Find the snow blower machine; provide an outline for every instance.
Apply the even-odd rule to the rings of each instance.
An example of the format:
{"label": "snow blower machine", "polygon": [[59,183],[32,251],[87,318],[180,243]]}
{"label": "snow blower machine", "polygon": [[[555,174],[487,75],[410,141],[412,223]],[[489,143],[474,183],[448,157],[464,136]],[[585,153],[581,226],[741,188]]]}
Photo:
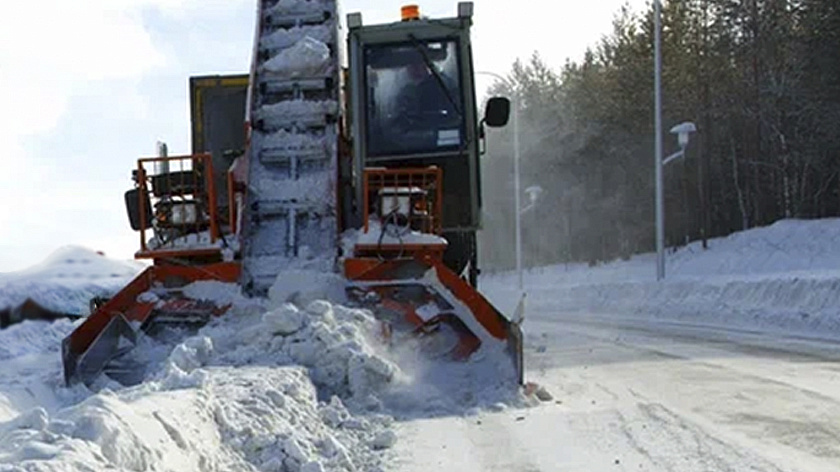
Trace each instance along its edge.
{"label": "snow blower machine", "polygon": [[442,336],[449,340],[442,352],[454,362],[466,360],[485,343],[495,343],[509,354],[518,384],[522,384],[522,332],[477,292],[476,232],[481,224],[479,159],[484,143],[484,128],[507,125],[510,103],[505,97],[489,98],[482,118],[478,115],[470,37],[473,3],[458,3],[457,16],[441,19],[422,18],[416,5],[403,6],[401,22],[364,26],[361,13],[346,16],[346,33],[339,27],[336,0],[259,0],[250,74],[191,78],[192,151],[191,155],[169,156],[164,145],[156,157],[139,159],[133,174],[134,187],[124,195],[132,229],[139,233],[140,249],[135,256],[153,263],[112,298],[92,304],[90,315],[62,343],[66,384],[93,382],[97,377],[127,368],[120,360],[140,337],[171,325],[200,326],[230,308],[191,297],[187,286],[205,279],[239,284],[246,296],[263,297],[281,273],[291,269],[343,274],[350,302],[371,310],[381,320],[385,335]]}

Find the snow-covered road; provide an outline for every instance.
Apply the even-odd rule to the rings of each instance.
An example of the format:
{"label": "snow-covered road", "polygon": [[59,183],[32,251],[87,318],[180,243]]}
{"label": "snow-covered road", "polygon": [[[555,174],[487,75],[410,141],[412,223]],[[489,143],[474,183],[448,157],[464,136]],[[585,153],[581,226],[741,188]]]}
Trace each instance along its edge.
{"label": "snow-covered road", "polygon": [[527,378],[545,385],[556,400],[531,409],[415,421],[399,426],[398,463],[402,471],[438,470],[503,471],[820,471],[840,470],[840,343],[714,327],[622,317],[586,315],[564,316],[553,314],[527,320]]}

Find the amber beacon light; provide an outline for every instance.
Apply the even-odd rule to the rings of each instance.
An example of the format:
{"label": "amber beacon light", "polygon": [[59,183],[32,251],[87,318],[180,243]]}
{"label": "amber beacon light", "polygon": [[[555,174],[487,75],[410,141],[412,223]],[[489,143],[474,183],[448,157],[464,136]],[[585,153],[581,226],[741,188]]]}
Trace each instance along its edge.
{"label": "amber beacon light", "polygon": [[402,21],[420,20],[419,6],[415,4],[410,5],[406,5],[401,7],[401,15]]}

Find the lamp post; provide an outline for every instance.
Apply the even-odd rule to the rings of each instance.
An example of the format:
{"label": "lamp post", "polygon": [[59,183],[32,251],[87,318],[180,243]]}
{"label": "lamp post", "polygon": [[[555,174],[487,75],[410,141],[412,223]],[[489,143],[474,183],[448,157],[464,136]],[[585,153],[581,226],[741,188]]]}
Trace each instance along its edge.
{"label": "lamp post", "polygon": [[690,138],[690,134],[696,132],[696,127],[694,123],[690,122],[684,122],[674,127],[669,131],[677,136],[680,150],[668,156],[663,160],[661,157],[661,147],[657,156],[656,192],[657,218],[657,280],[662,280],[665,276],[664,235],[664,188],[662,168],[672,161],[685,156],[685,152]]}
{"label": "lamp post", "polygon": [[657,282],[665,278],[664,241],[664,198],[662,182],[663,167],[662,150],[662,127],[661,82],[661,9],[660,0],[654,0],[654,65],[655,125],[655,179],[656,183],[655,196],[655,215],[657,262]]}
{"label": "lamp post", "polygon": [[521,293],[523,289],[522,252],[521,241],[521,217],[520,188],[520,144],[519,121],[519,95],[515,86],[502,76],[494,72],[478,71],[474,74],[478,74],[491,76],[510,87],[513,95],[513,107],[514,111],[513,116],[514,150],[514,191],[515,221],[515,250],[516,266],[518,281],[518,288]]}

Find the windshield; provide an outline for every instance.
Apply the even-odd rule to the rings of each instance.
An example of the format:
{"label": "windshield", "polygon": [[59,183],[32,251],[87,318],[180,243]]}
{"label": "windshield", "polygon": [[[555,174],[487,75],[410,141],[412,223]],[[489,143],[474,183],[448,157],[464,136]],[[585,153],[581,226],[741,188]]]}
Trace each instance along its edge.
{"label": "windshield", "polygon": [[368,155],[374,157],[415,154],[427,154],[459,150],[463,144],[463,109],[456,40],[405,43],[370,46],[365,49],[366,73],[365,77],[367,126],[366,130]]}

